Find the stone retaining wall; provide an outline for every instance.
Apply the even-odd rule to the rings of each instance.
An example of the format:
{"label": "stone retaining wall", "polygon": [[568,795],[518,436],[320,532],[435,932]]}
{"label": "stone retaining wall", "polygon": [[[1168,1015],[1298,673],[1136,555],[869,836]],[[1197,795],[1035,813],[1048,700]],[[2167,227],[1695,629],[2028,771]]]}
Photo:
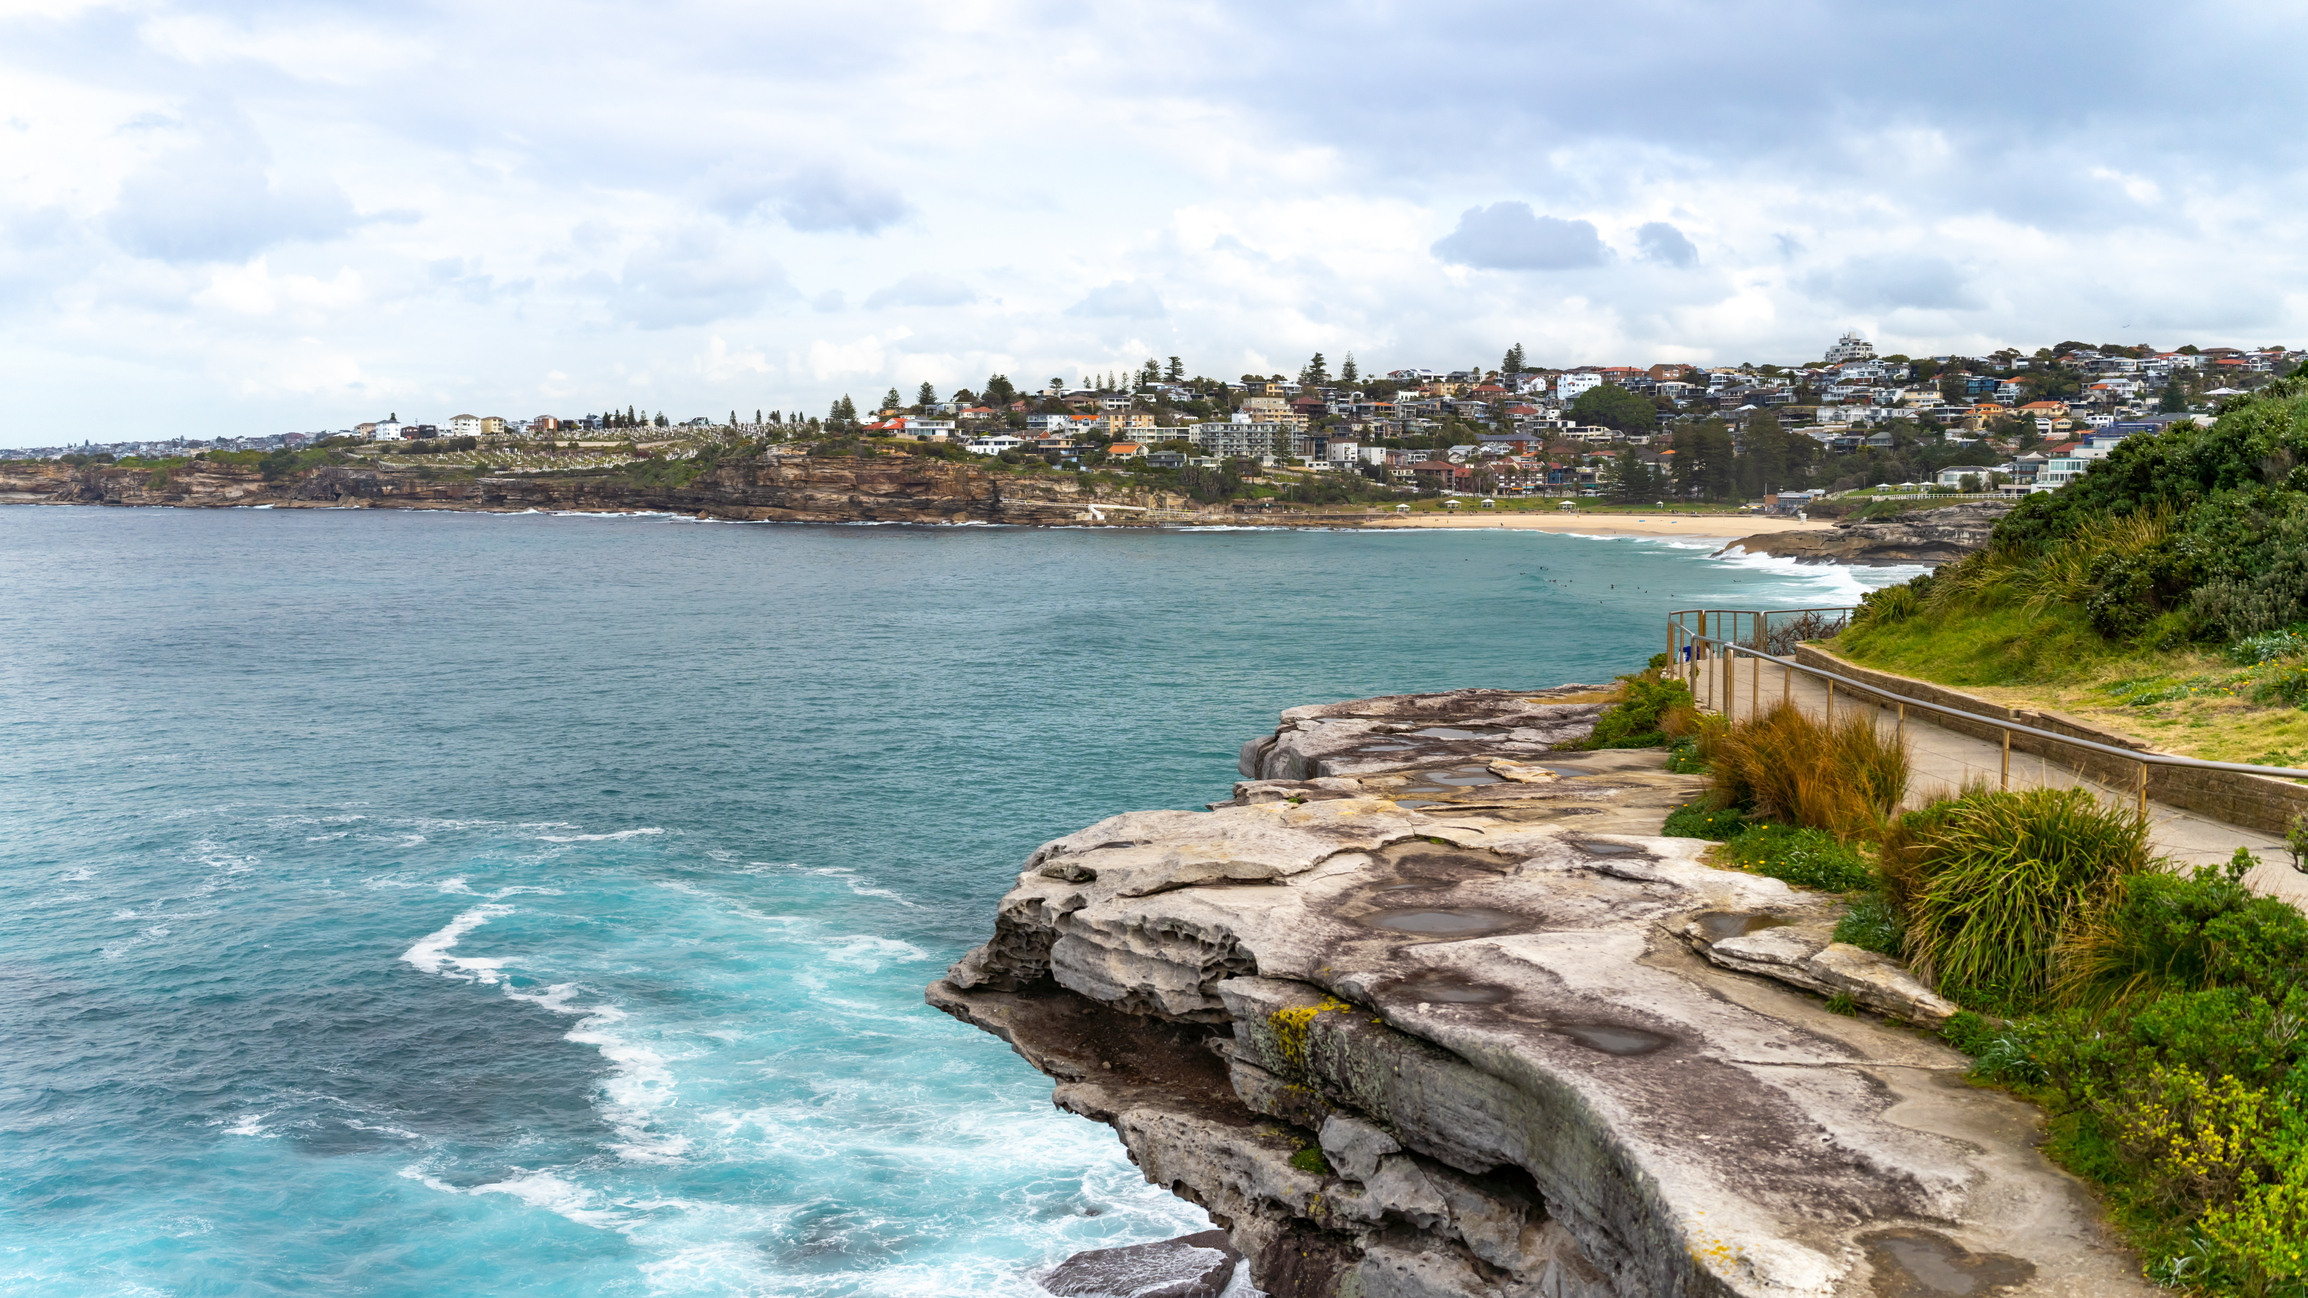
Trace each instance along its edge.
{"label": "stone retaining wall", "polygon": [[[2001,743],[2004,720],[2105,745],[2147,752],[2154,750],[2137,738],[2102,729],[2055,712],[2010,708],[1927,681],[1863,667],[1810,643],[1795,650],[1798,664],[1832,672],[1876,690],[1837,686],[1839,696],[1891,707],[1893,694],[1957,709],[1980,720],[1917,711],[1909,720],[1928,723],[1992,743]],[[2147,795],[2153,800],[2230,824],[2281,835],[2293,817],[2308,812],[2308,788],[2276,777],[2150,764],[2147,768]],[[2012,751],[2050,758],[2092,780],[2126,791],[2137,789],[2141,765],[2121,758],[2016,732],[2011,737]]]}

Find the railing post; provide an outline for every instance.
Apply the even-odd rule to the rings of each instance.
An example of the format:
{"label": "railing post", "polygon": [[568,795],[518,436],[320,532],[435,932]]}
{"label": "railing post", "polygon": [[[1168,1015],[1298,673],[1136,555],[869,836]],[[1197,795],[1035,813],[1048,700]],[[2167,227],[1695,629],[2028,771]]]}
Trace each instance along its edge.
{"label": "railing post", "polygon": [[1725,643],[1723,664],[1724,672],[1723,711],[1726,720],[1733,720],[1736,682],[1736,654],[1731,643]]}
{"label": "railing post", "polygon": [[2001,788],[2008,790],[2009,784],[2010,756],[2010,745],[2011,733],[2008,727],[2002,729],[2002,751]]}
{"label": "railing post", "polygon": [[1835,695],[1835,682],[1831,677],[1826,683],[1825,717],[1824,726],[1831,728],[1833,723],[1833,707]]}
{"label": "railing post", "polygon": [[2148,792],[2147,794],[2149,764],[2143,760],[2139,764],[2138,787],[2138,807],[2141,818],[2145,821],[2148,813]]}
{"label": "railing post", "polygon": [[1895,742],[1904,743],[1904,702],[1898,703],[1897,720],[1895,728]]}

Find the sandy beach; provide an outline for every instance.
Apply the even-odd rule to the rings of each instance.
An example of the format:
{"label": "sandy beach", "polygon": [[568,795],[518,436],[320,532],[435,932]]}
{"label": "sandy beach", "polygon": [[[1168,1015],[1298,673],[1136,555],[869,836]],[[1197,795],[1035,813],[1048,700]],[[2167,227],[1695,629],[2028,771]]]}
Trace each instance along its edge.
{"label": "sandy beach", "polygon": [[1835,524],[1820,520],[1800,521],[1794,518],[1750,515],[1616,514],[1566,512],[1541,514],[1480,512],[1471,510],[1459,515],[1423,514],[1373,518],[1361,525],[1372,527],[1501,528],[1607,535],[1681,536],[1733,539],[1769,532],[1829,531]]}

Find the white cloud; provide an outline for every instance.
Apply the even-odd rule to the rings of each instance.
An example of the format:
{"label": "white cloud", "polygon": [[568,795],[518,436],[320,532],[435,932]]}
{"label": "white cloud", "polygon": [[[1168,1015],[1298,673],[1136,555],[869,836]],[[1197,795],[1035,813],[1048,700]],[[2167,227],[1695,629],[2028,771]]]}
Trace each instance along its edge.
{"label": "white cloud", "polygon": [[[382,400],[472,408],[640,400],[689,414],[823,406],[840,393],[1124,368],[1179,352],[1192,372],[1291,371],[1315,350],[1377,368],[1493,359],[1514,340],[1552,362],[1806,358],[1856,322],[1908,353],[2076,338],[2247,343],[2308,339],[2308,269],[2298,83],[2285,60],[2308,33],[2308,11],[2142,11],[2096,26],[1965,0],[1932,11],[1937,26],[1997,30],[1992,48],[1916,40],[1911,7],[1743,12],[1644,0],[1613,8],[1478,2],[1446,23],[1401,7],[1174,7],[1154,22],[1135,6],[865,0],[839,7],[473,5],[252,10],[208,0],[0,0],[0,367],[23,425],[164,415],[189,432],[343,426]],[[1466,30],[1483,31],[1484,63],[1546,75],[1466,76]],[[1800,76],[1724,77],[1723,67],[1809,68]],[[1623,41],[1645,23],[1676,31],[1674,42]],[[1379,50],[1384,77],[1341,80]]]}
{"label": "white cloud", "polygon": [[1447,261],[1476,268],[1519,270],[1562,270],[1602,266],[1610,257],[1592,222],[1535,214],[1527,203],[1507,201],[1463,211],[1455,231],[1433,245],[1434,254]]}
{"label": "white cloud", "polygon": [[1115,281],[1094,289],[1066,312],[1070,315],[1106,319],[1157,319],[1167,313],[1160,295],[1150,286],[1137,282]]}
{"label": "white cloud", "polygon": [[889,306],[946,307],[965,305],[977,300],[977,293],[960,279],[936,273],[923,272],[910,275],[869,295],[864,302],[868,310]]}

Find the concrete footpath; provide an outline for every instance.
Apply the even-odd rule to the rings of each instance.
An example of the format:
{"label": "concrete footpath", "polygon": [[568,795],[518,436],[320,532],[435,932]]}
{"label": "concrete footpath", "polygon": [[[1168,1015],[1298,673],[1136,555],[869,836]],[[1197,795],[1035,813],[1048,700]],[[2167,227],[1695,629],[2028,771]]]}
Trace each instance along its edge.
{"label": "concrete footpath", "polygon": [[[2261,858],[2262,865],[2246,877],[2250,887],[2308,909],[2308,874],[2295,871],[2281,837],[2209,819],[2199,814],[2151,800],[2148,805],[2153,850],[2185,865],[2226,863],[2239,845]],[[1927,714],[1911,713],[1902,730],[1912,759],[1907,805],[1914,808],[1950,795],[1968,782],[1999,786],[2004,760],[2001,744],[1945,730],[1929,722]],[[1824,715],[1828,697],[1825,683],[1805,673],[1784,668],[1742,659],[1731,673],[1730,715],[1734,720],[1748,718],[1757,704],[1766,709],[1786,698],[1812,716]],[[2137,806],[2137,791],[2093,780],[2051,758],[2014,752],[2010,757],[2009,788],[2083,787],[2126,807]],[[1840,720],[1855,709],[1869,716],[1880,732],[1901,730],[1895,709],[1853,700],[1847,691],[1836,692],[1834,714]],[[1702,705],[1725,711],[1717,684],[1721,663],[1702,660],[1695,692]]]}

